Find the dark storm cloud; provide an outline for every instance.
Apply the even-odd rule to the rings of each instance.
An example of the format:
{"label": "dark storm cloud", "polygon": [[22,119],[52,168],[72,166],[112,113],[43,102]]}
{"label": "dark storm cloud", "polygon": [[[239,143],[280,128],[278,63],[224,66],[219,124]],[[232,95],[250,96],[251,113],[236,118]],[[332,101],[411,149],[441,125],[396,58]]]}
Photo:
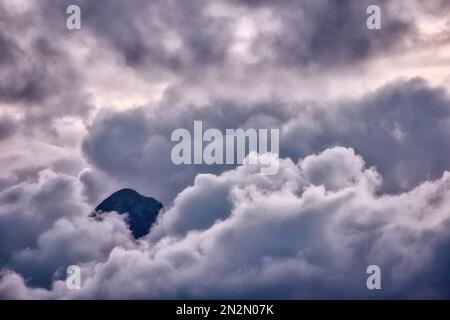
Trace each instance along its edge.
{"label": "dark storm cloud", "polygon": [[83,149],[88,159],[97,167],[111,175],[134,183],[154,196],[166,202],[191,182],[197,172],[219,172],[230,168],[215,166],[197,166],[193,165],[177,166],[171,163],[170,152],[173,145],[170,141],[170,133],[177,128],[186,128],[192,131],[193,120],[203,120],[205,128],[211,127],[223,130],[227,128],[281,128],[280,151],[282,156],[288,156],[294,160],[336,145],[354,147],[370,165],[375,165],[384,177],[383,192],[395,192],[410,189],[422,181],[437,178],[450,167],[450,141],[446,138],[450,133],[450,100],[444,89],[431,87],[422,78],[391,83],[358,99],[334,102],[326,105],[306,103],[302,104],[285,104],[276,102],[253,105],[240,105],[238,101],[232,102],[218,101],[209,106],[169,106],[163,103],[157,108],[139,108],[120,112],[104,111],[94,121],[84,142]]}
{"label": "dark storm cloud", "polygon": [[46,4],[59,20],[65,19],[65,8],[71,4],[78,4],[82,10],[83,32],[90,32],[99,42],[110,46],[112,50],[122,55],[127,65],[138,70],[143,68],[147,71],[153,69],[178,71],[191,70],[223,61],[227,55],[227,49],[231,43],[230,25],[225,18],[215,18],[205,12],[209,1],[143,1],[133,0],[125,2],[116,0],[86,1],[79,0],[75,1],[47,1]]}
{"label": "dark storm cloud", "polygon": [[17,3],[3,0],[0,6],[0,142],[2,172],[0,174],[0,191],[25,181],[36,180],[39,170],[53,166],[61,168],[57,171],[75,171],[80,162],[73,153],[65,160],[49,158],[63,151],[54,145],[67,146],[74,137],[63,136],[56,126],[61,118],[68,116],[73,117],[72,121],[86,118],[91,107],[90,98],[83,88],[81,77],[81,71],[72,58],[73,48],[67,45],[70,38],[64,23],[56,28],[50,10],[46,11],[43,2],[31,2]]}
{"label": "dark storm cloud", "polygon": [[384,190],[390,192],[411,188],[421,181],[437,178],[450,167],[450,141],[446,138],[450,133],[450,98],[443,88],[431,88],[420,78],[407,81],[402,81],[391,83],[356,101],[340,102],[340,107],[325,109],[309,109],[306,113],[297,115],[298,125],[295,119],[290,120],[291,125],[285,136],[286,154],[305,155],[329,145],[353,146],[366,160],[371,165],[375,165],[385,178]]}
{"label": "dark storm cloud", "polygon": [[[11,12],[5,5],[0,8],[2,16],[0,42],[2,71],[0,75],[0,101],[19,104],[28,126],[38,126],[49,119],[67,115],[86,116],[90,107],[89,95],[83,86],[85,66],[77,65],[69,51],[80,45],[78,36],[82,34],[95,40],[95,46],[121,55],[128,66],[151,77],[150,71],[169,71],[181,78],[199,74],[199,70],[210,67],[219,73],[229,63],[234,63],[230,51],[235,41],[233,31],[237,24],[231,14],[220,16],[212,15],[208,9],[209,1],[154,1],[150,2],[134,1],[75,1],[82,9],[82,30],[78,33],[70,33],[65,27],[66,7],[74,1],[43,1],[30,10],[21,13]],[[343,1],[280,1],[260,4],[270,8],[272,16],[280,22],[280,29],[269,31],[259,28],[250,49],[263,67],[289,64],[300,66],[320,63],[321,68],[352,64],[401,44],[404,40],[413,35],[414,28],[412,22],[401,21],[391,10],[390,1],[382,1],[383,15],[383,32],[367,30],[365,25],[367,2]],[[15,35],[30,34],[26,41]],[[253,5],[259,3],[255,1],[247,8],[251,12]]]}
{"label": "dark storm cloud", "polygon": [[[29,59],[32,57],[26,57],[26,52],[22,51],[19,46],[10,39],[6,39],[5,35],[0,35],[0,49],[4,54],[0,61],[2,68],[2,74],[0,90],[0,98],[7,102],[20,101],[32,103],[32,102],[39,103],[47,94],[48,89],[45,85],[45,81],[41,82],[43,66],[37,64],[33,65]],[[38,54],[38,46],[28,53]],[[27,62],[31,64],[27,66]]]}
{"label": "dark storm cloud", "polygon": [[[97,40],[99,45],[105,44],[124,58],[126,64],[139,72],[173,71],[179,75],[194,74],[199,69],[211,68],[216,69],[227,63],[233,63],[230,51],[236,39],[234,33],[236,22],[231,13],[224,11],[222,15],[213,15],[209,9],[211,2],[205,1],[124,1],[111,0],[89,1],[46,1],[42,13],[62,24],[65,18],[65,8],[71,4],[78,4],[82,10],[83,32],[91,34]],[[352,65],[397,48],[402,48],[405,43],[416,35],[415,21],[406,21],[396,12],[392,1],[353,1],[349,0],[317,1],[235,1],[231,4],[242,5],[250,14],[262,7],[269,8],[272,20],[267,21],[268,26],[280,24],[272,30],[255,25],[257,33],[251,44],[251,51],[261,64],[269,65],[312,66],[323,68],[332,68]],[[367,7],[374,4],[379,5],[382,10],[383,30],[379,31],[368,30],[366,26]]]}
{"label": "dark storm cloud", "polygon": [[[11,12],[2,6],[0,10],[2,16],[0,42],[2,71],[0,75],[0,100],[26,104],[27,116],[35,124],[50,117],[65,115],[85,115],[89,107],[89,99],[82,85],[84,66],[76,66],[69,54],[72,46],[81,46],[75,35],[84,34],[95,39],[94,45],[122,55],[127,65],[142,73],[153,71],[171,71],[182,77],[186,74],[196,74],[200,70],[207,67],[218,69],[231,62],[230,50],[235,41],[233,31],[237,24],[229,15],[213,16],[208,9],[208,1],[96,1],[52,1],[48,0],[35,5],[32,10],[17,14]],[[383,32],[368,30],[365,25],[366,9],[370,3],[365,1],[287,1],[267,2],[251,1],[249,11],[255,4],[269,7],[274,18],[280,22],[280,29],[268,31],[257,26],[257,33],[250,48],[261,64],[288,65],[304,66],[313,64],[328,68],[333,66],[350,65],[398,46],[414,35],[414,21],[402,21],[391,9],[391,1],[379,1],[383,11]],[[82,12],[82,30],[77,34],[70,33],[65,27],[66,7],[74,3],[80,5]],[[15,35],[24,34],[34,34],[25,42]],[[32,29],[38,30],[37,34],[31,33]]]}
{"label": "dark storm cloud", "polygon": [[[83,149],[86,156],[96,167],[121,180],[134,185],[145,194],[150,194],[165,203],[173,199],[176,194],[190,184],[198,172],[219,172],[232,168],[231,165],[216,166],[188,165],[177,166],[172,163],[170,155],[173,144],[169,141],[172,131],[177,128],[186,128],[192,131],[194,120],[203,120],[205,129],[211,127],[223,130],[227,128],[249,127],[258,122],[263,122],[272,119],[280,123],[279,117],[287,116],[286,111],[280,110],[273,104],[262,104],[255,106],[245,107],[234,102],[218,101],[213,106],[179,105],[170,105],[165,101],[156,108],[141,107],[119,112],[115,112],[111,110],[102,110],[91,125],[87,136],[83,143]],[[246,126],[245,121],[252,121]]]}
{"label": "dark storm cloud", "polygon": [[[63,280],[54,281],[51,290],[34,289],[27,287],[23,278],[17,273],[3,272],[0,288],[0,296],[11,298],[276,298],[440,298],[449,297],[446,287],[436,283],[435,272],[442,274],[447,262],[436,255],[449,245],[445,230],[450,220],[448,211],[450,174],[446,173],[437,181],[423,183],[409,192],[393,196],[377,196],[375,192],[382,180],[374,168],[367,168],[363,159],[351,149],[337,147],[307,157],[296,165],[289,159],[281,159],[279,175],[262,176],[253,168],[243,166],[220,175],[198,175],[193,186],[183,191],[173,207],[165,213],[150,234],[147,245],[116,247],[100,262],[82,264],[84,279],[82,290],[67,290]],[[48,257],[47,250],[62,258],[61,238],[74,244],[83,244],[92,237],[69,227],[65,221],[61,221],[41,237],[38,255]],[[375,293],[366,289],[366,267],[371,264],[380,265],[382,272],[383,290]],[[209,210],[209,199],[205,197],[205,189],[230,203],[226,216],[201,215]],[[95,224],[91,219],[84,228],[94,228]],[[24,257],[34,256],[25,251],[20,256]],[[182,230],[188,223],[190,231]],[[98,259],[97,255],[91,255],[89,259]],[[317,175],[320,170],[328,174]],[[189,202],[198,204],[193,208]]]}
{"label": "dark storm cloud", "polygon": [[6,116],[0,116],[0,140],[2,140],[9,137],[14,134],[17,128],[17,122],[14,118]]}
{"label": "dark storm cloud", "polygon": [[82,186],[79,180],[73,177],[45,170],[40,173],[37,183],[23,183],[0,192],[0,263],[1,269],[8,268],[19,272],[28,279],[28,284],[33,286],[48,287],[52,279],[61,269],[64,273],[66,267],[71,264],[85,261],[102,260],[117,244],[126,245],[132,241],[129,231],[120,216],[112,216],[101,222],[95,222],[88,217],[92,207],[87,204],[83,195]]}
{"label": "dark storm cloud", "polygon": [[[307,66],[312,65],[316,68],[331,68],[345,66],[363,61],[373,56],[384,54],[392,49],[401,48],[404,43],[416,34],[414,21],[408,21],[401,18],[392,8],[393,1],[367,1],[337,0],[327,1],[321,0],[289,1],[261,1],[245,0],[236,2],[245,4],[251,7],[269,7],[274,17],[279,19],[281,26],[279,30],[260,34],[257,38],[253,48],[256,53],[264,56],[265,52],[273,52],[277,64],[297,66]],[[367,9],[371,4],[380,6],[382,14],[382,30],[370,30],[366,27]]]}
{"label": "dark storm cloud", "polygon": [[0,235],[2,245],[0,249],[0,260],[3,265],[10,259],[9,254],[19,248],[34,247],[37,236],[48,228],[59,218],[65,216],[69,217],[79,212],[83,205],[81,199],[73,198],[74,188],[73,179],[61,176],[57,178],[52,174],[47,173],[39,184],[28,184],[19,185],[5,190],[0,193],[1,204],[2,204],[0,216]]}
{"label": "dark storm cloud", "polygon": [[[443,254],[449,249],[450,149],[450,99],[445,91],[420,79],[394,81],[353,99],[302,101],[285,96],[265,94],[265,87],[286,86],[295,92],[296,86],[272,76],[273,70],[282,70],[298,80],[299,67],[319,74],[349,68],[403,48],[403,44],[416,37],[415,20],[405,20],[395,10],[396,1],[260,1],[254,0],[223,2],[213,14],[210,1],[40,1],[23,11],[0,4],[0,102],[9,108],[0,117],[1,163],[21,162],[21,150],[9,155],[10,148],[23,141],[37,142],[33,150],[25,143],[27,160],[0,177],[0,298],[376,298],[365,286],[367,265],[380,264],[383,277],[383,298],[449,298],[448,286],[439,282],[448,279],[448,261]],[[251,166],[173,166],[170,157],[170,133],[178,127],[192,130],[193,120],[202,120],[205,128],[280,128],[281,155],[279,175],[263,176]],[[60,148],[51,148],[61,133],[51,125],[56,119],[70,115],[88,121],[90,98],[96,86],[101,68],[113,68],[117,79],[130,70],[133,78],[160,81],[161,73],[173,76],[160,102],[125,110],[100,109],[90,125],[81,147],[86,161],[93,167],[81,169],[85,164],[78,156],[79,141],[67,147],[63,137]],[[147,238],[134,242],[122,216],[111,214],[102,222],[87,217],[106,191],[117,186],[130,186],[165,203],[165,210]],[[267,24],[255,25],[255,35],[248,38],[249,50],[255,58],[250,67],[232,53],[241,18],[265,11],[269,12]],[[68,291],[63,280],[66,266],[78,263],[83,269],[83,290]],[[82,30],[70,32],[65,28],[65,10],[68,4],[80,4],[82,12]],[[366,30],[366,6],[378,3],[382,8],[383,32]],[[234,72],[253,85],[241,86],[245,96],[258,98],[244,102],[234,94]],[[445,10],[445,1],[435,1],[429,12]],[[68,135],[82,135],[85,131],[73,129]],[[20,122],[7,112],[24,116]],[[39,160],[42,153],[52,159]]]}
{"label": "dark storm cloud", "polygon": [[88,97],[81,87],[80,77],[73,64],[68,52],[71,48],[67,48],[61,43],[65,36],[61,29],[54,29],[46,16],[39,15],[39,9],[19,13],[8,10],[7,6],[1,5],[0,10],[1,19],[0,24],[0,49],[2,53],[0,61],[1,70],[0,75],[0,101],[11,105],[24,115],[24,128],[28,126],[38,126],[54,118],[67,115],[85,116],[89,106]]}

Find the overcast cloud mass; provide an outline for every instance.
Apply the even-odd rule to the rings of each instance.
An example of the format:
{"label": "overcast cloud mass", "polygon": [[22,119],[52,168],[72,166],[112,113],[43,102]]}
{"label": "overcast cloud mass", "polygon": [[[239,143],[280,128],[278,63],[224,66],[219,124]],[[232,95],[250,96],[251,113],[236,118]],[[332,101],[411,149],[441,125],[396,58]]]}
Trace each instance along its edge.
{"label": "overcast cloud mass", "polygon": [[[445,0],[327,0],[140,1],[96,0],[3,0],[0,5],[0,298],[19,299],[141,298],[199,298],[334,299],[339,298],[450,299],[450,2]],[[202,120],[205,128],[280,128],[280,170],[275,176],[261,175],[258,166],[210,165],[174,165],[171,160],[171,132],[179,127],[192,130],[194,120]],[[95,206],[113,192],[126,187],[161,201],[165,206],[146,238],[134,239],[123,216],[112,214],[99,221],[89,217]],[[377,264],[382,270],[382,291],[366,289],[366,267]],[[82,30],[66,29],[66,7],[72,3],[81,6]],[[82,290],[66,289],[66,267],[76,264],[82,269]],[[382,30],[368,30],[366,8],[373,3],[382,9]]]}

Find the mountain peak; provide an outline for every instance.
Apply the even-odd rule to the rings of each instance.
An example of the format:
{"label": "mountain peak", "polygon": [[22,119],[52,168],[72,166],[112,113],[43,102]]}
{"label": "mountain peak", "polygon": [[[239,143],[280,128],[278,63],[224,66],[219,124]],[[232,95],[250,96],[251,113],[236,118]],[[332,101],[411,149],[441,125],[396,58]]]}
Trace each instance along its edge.
{"label": "mountain peak", "polygon": [[114,193],[101,202],[95,209],[94,216],[96,217],[105,212],[116,212],[120,214],[128,213],[127,223],[135,238],[139,238],[147,234],[151,226],[156,220],[159,212],[163,207],[162,203],[151,197],[147,197],[140,194],[135,190],[128,188],[124,188]]}

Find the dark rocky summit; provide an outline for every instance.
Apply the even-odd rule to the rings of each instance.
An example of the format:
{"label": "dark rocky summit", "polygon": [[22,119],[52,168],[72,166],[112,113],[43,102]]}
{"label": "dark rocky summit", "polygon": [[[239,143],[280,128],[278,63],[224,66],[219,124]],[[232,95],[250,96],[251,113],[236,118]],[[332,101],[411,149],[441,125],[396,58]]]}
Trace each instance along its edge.
{"label": "dark rocky summit", "polygon": [[146,197],[131,189],[123,189],[114,193],[99,204],[95,209],[95,211],[92,216],[96,218],[101,218],[101,215],[105,212],[116,212],[120,214],[128,213],[127,223],[133,235],[136,239],[148,234],[151,225],[156,221],[158,214],[163,207],[162,203],[151,197]]}

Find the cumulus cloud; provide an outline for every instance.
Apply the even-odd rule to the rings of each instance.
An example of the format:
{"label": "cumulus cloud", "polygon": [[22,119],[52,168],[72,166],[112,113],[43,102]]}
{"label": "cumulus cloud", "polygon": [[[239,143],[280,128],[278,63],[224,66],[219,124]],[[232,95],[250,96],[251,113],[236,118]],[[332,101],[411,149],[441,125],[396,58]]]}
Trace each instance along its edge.
{"label": "cumulus cloud", "polygon": [[[449,214],[450,123],[449,38],[448,1],[290,1],[243,0],[225,1],[57,1],[21,2],[6,0],[0,4],[0,246],[0,298],[449,298],[448,284]],[[178,128],[192,129],[194,119],[203,121],[204,128],[280,128],[280,170],[276,176],[262,176],[257,166],[174,165],[171,161],[171,131]],[[133,240],[122,216],[112,214],[99,221],[88,218],[91,211],[107,194],[127,186],[163,202],[166,208],[145,239]],[[82,268],[83,290],[68,291],[64,282],[66,266],[78,263]],[[383,291],[374,293],[365,287],[367,265],[376,264],[382,268]],[[382,9],[382,30],[369,31],[365,24],[367,5],[378,4]],[[67,5],[78,4],[82,10],[82,30],[70,31],[65,26]]]}
{"label": "cumulus cloud", "polygon": [[166,202],[171,200],[175,194],[189,185],[197,173],[223,171],[230,168],[222,166],[175,166],[170,159],[171,144],[170,135],[175,128],[186,128],[192,131],[194,120],[203,120],[204,126],[222,129],[238,127],[247,128],[281,128],[280,149],[281,154],[296,159],[336,145],[354,147],[370,165],[375,165],[385,178],[382,192],[396,192],[413,188],[420,182],[430,178],[437,179],[450,164],[450,146],[448,141],[450,117],[449,96],[443,88],[430,86],[421,78],[401,80],[390,83],[357,99],[344,99],[327,103],[307,102],[285,103],[269,102],[257,104],[241,104],[237,101],[216,101],[207,105],[169,105],[163,101],[160,106],[142,107],[118,112],[106,110],[99,114],[90,128],[83,145],[83,149],[88,159],[97,167],[113,176],[129,181]]}
{"label": "cumulus cloud", "polygon": [[[214,222],[205,223],[212,215],[203,208],[184,206],[183,201],[175,201],[174,207],[164,214],[153,231],[164,230],[163,236],[152,240],[151,232],[147,245],[133,248],[114,248],[106,261],[83,265],[84,283],[81,291],[66,290],[63,281],[56,281],[51,290],[33,289],[27,288],[23,279],[15,273],[4,273],[1,288],[2,295],[11,295],[40,298],[70,297],[107,298],[251,298],[368,298],[372,297],[413,298],[448,297],[445,287],[435,283],[436,272],[442,274],[443,266],[435,248],[448,246],[448,238],[443,231],[449,223],[448,207],[450,175],[446,173],[438,180],[421,184],[411,191],[394,196],[378,196],[375,191],[382,179],[374,168],[367,168],[361,158],[351,149],[336,147],[306,158],[295,164],[290,160],[281,160],[281,176],[261,176],[258,172],[245,167],[239,167],[221,175],[199,176],[193,186],[185,192],[199,203],[209,204],[204,197],[204,180],[210,180],[209,187],[231,205],[225,215],[218,214]],[[366,267],[371,264],[378,264],[383,272],[383,292],[375,294],[365,288]],[[180,229],[166,227],[186,224],[183,215],[194,216],[204,212],[204,218],[190,224],[188,233],[179,234]],[[313,176],[313,181],[309,180],[312,172],[321,169],[331,176]],[[329,161],[334,157],[340,160],[331,168]],[[247,180],[246,184],[229,182]],[[6,290],[13,286],[17,292]],[[181,193],[180,199],[188,195]]]}
{"label": "cumulus cloud", "polygon": [[449,129],[449,96],[443,88],[431,88],[420,77],[407,81],[401,81],[388,84],[357,101],[346,101],[342,103],[340,108],[335,108],[329,111],[318,108],[309,108],[305,115],[289,120],[285,139],[289,149],[288,153],[295,155],[299,149],[304,150],[305,154],[315,152],[325,145],[336,145],[353,146],[366,160],[371,165],[375,165],[385,178],[385,191],[392,192],[408,189],[429,178],[437,179],[449,165],[448,142],[444,137],[448,135]]}
{"label": "cumulus cloud", "polygon": [[60,268],[62,270],[72,263],[83,261],[101,260],[117,245],[128,245],[132,243],[128,229],[121,217],[114,215],[109,216],[100,222],[93,222],[88,216],[92,209],[86,202],[83,195],[82,185],[76,178],[55,173],[49,170],[41,172],[38,183],[23,183],[0,192],[0,238],[2,245],[0,249],[0,265],[19,272],[28,279],[32,285],[48,286],[52,278]]}

